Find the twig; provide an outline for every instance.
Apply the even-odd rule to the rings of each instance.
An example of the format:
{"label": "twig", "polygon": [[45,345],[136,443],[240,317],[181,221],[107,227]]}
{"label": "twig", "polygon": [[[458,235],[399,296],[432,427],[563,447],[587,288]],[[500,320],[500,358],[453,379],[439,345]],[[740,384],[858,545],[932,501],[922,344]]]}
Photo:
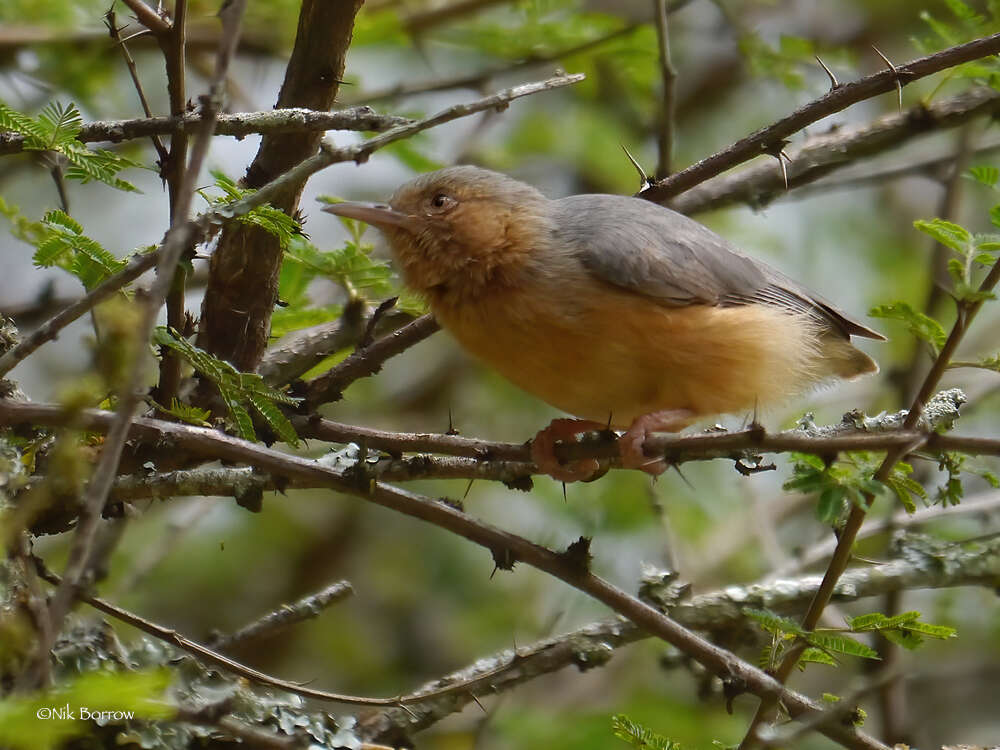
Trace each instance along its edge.
{"label": "twig", "polygon": [[[169,32],[155,34],[165,61],[170,114],[175,117],[183,115],[188,105],[186,90],[186,33],[188,4],[187,0],[175,0],[174,15]],[[160,165],[160,173],[168,187],[169,218],[171,228],[188,218],[190,198],[185,191],[194,191],[190,168],[196,164],[196,155],[191,153],[191,165],[187,165],[189,138],[184,130],[171,134],[169,154]],[[186,268],[180,264],[180,249],[175,263],[170,266],[171,281],[165,292],[166,320],[168,327],[178,331],[185,331],[185,302]],[[179,354],[166,347],[160,347],[159,376],[154,396],[160,403],[169,404],[176,398],[181,378],[181,359]],[[214,79],[209,97],[202,99],[202,128],[197,131],[198,143],[207,151],[212,125],[205,126],[204,122],[213,122],[222,108],[223,80]],[[223,35],[220,40],[220,50],[227,48],[227,37],[233,30],[225,28],[225,21],[232,16],[224,5],[220,15],[224,23]],[[157,284],[163,273],[163,265],[157,265]],[[197,159],[198,169],[203,160],[203,156]],[[231,48],[235,52],[235,42]]]}
{"label": "twig", "polygon": [[671,60],[667,0],[653,0],[659,51],[659,59],[662,88],[659,117],[657,128],[658,160],[656,174],[658,181],[670,176],[672,159],[675,121],[676,91],[677,73]]}
{"label": "twig", "polygon": [[[922,176],[939,183],[948,179],[954,170],[955,153],[949,152],[941,155],[918,159],[911,159],[873,169],[868,168],[847,170],[837,177],[822,179],[789,193],[786,198],[790,200],[799,200],[812,197],[821,193],[843,190],[853,190],[857,188],[880,184],[910,176]],[[1000,142],[992,141],[977,146],[971,150],[970,155],[983,155],[1000,149]]]}
{"label": "twig", "polygon": [[[278,295],[278,279],[283,253],[279,238],[261,228],[248,224],[234,223],[225,227],[219,237],[210,268],[209,282],[202,302],[197,344],[212,355],[228,361],[242,371],[255,371],[267,346],[271,318]],[[333,108],[343,75],[356,17],[364,0],[303,0],[298,5],[297,30],[275,107],[303,107],[321,111]],[[288,171],[302,160],[316,153],[323,136],[318,131],[299,134],[264,135],[243,180],[244,187],[255,189]],[[305,179],[287,184],[287,189],[275,194],[271,206],[291,216],[296,216]],[[195,400],[208,405],[215,399],[214,391],[203,382]]]}
{"label": "twig", "polygon": [[[317,111],[301,108],[290,108],[253,112],[245,112],[219,115],[214,130],[215,134],[239,138],[253,134],[270,135],[335,130],[384,132],[392,128],[412,123],[412,119],[391,115],[378,114],[369,106],[359,106],[331,112]],[[176,117],[152,117],[121,120],[94,121],[83,125],[76,139],[82,142],[120,142],[159,135],[172,135],[180,132],[193,133],[204,125],[201,114],[188,112]],[[11,132],[0,133],[0,155],[20,152],[23,148],[24,136]]]}
{"label": "twig", "polygon": [[382,338],[365,348],[358,350],[328,372],[316,378],[308,383],[305,397],[304,406],[309,410],[320,404],[339,399],[343,390],[356,380],[375,374],[379,371],[386,360],[402,352],[436,332],[440,327],[432,315],[425,315]]}
{"label": "twig", "polygon": [[[364,303],[358,299],[358,304],[348,305],[338,319],[287,334],[265,352],[257,371],[270,385],[283,385],[298,378],[331,354],[357,344],[373,317],[371,312],[364,309]],[[404,321],[412,320],[411,316],[401,313],[392,313],[383,317],[383,321],[389,321],[391,325],[399,325]],[[383,327],[377,326],[381,333]]]}
{"label": "twig", "polygon": [[[964,174],[971,151],[971,129],[967,126],[958,132],[958,142],[953,155],[953,165],[938,206],[936,216],[949,221],[956,221],[964,182]],[[927,316],[936,317],[938,306],[947,298],[946,288],[949,282],[948,261],[953,251],[941,243],[931,239],[929,250],[930,255],[927,290],[922,309]],[[920,374],[923,370],[926,351],[923,342],[914,339],[909,361],[903,365],[899,382],[901,404],[912,398],[920,382]]]}
{"label": "twig", "polygon": [[138,21],[145,26],[156,35],[169,33],[170,29],[170,24],[148,5],[142,0],[122,0],[135,15]]}
{"label": "twig", "polygon": [[[180,634],[176,631],[159,625],[121,608],[103,599],[81,592],[78,598],[92,607],[199,658],[206,662],[226,669],[259,684],[277,688],[305,697],[354,705],[385,706],[401,705],[401,698],[369,698],[328,692],[305,687],[297,683],[279,679],[261,672],[223,655]],[[39,570],[39,577],[55,586],[63,586],[66,580],[43,568]]]}
{"label": "twig", "polygon": [[313,594],[306,596],[291,604],[285,604],[278,609],[266,614],[229,635],[218,634],[213,636],[208,645],[212,648],[224,651],[250,640],[271,636],[287,627],[319,616],[323,610],[345,599],[353,594],[353,588],[348,581],[338,581]]}
{"label": "twig", "polygon": [[[129,74],[138,95],[143,112],[146,118],[152,118],[152,113],[139,77],[135,63],[125,43],[120,36],[120,30],[117,24],[117,17],[113,6],[105,15],[105,22],[112,40],[119,46],[126,63]],[[157,134],[152,134],[151,141],[161,164],[166,162],[168,154]]]}
{"label": "twig", "polygon": [[[789,188],[801,188],[861,159],[896,148],[924,135],[964,124],[976,117],[994,114],[1000,110],[1000,93],[986,87],[977,87],[960,94],[928,105],[920,104],[902,113],[893,113],[854,128],[836,128],[827,133],[809,137],[797,149],[791,150],[787,167]],[[716,177],[679,195],[670,202],[672,208],[686,214],[692,214],[740,203],[762,208],[777,199],[807,193],[803,190],[785,190],[782,178],[770,162],[745,168],[732,174]],[[904,168],[915,169],[913,162],[907,162]],[[817,191],[827,184],[822,182],[816,185]]]}
{"label": "twig", "polygon": [[757,156],[769,153],[785,139],[812,123],[856,103],[896,88],[897,82],[902,85],[951,67],[997,53],[1000,49],[1000,34],[994,34],[920,58],[891,70],[886,70],[837,87],[778,121],[755,132],[717,153],[708,157],[641,192],[638,196],[654,202],[662,203],[692,187],[726,170]]}
{"label": "twig", "polygon": [[[91,550],[101,517],[101,512],[112,484],[134,412],[139,402],[144,359],[143,346],[138,346],[119,396],[119,405],[82,503],[83,508],[70,550],[62,581],[53,596],[49,609],[53,633],[57,633],[79,590],[91,563]],[[212,124],[217,108],[209,104],[204,114],[208,125],[197,137],[181,186],[168,235],[158,259],[157,277],[144,308],[137,336],[139,341],[146,341],[169,288],[174,270],[184,249],[188,246],[188,216],[197,178],[211,139]],[[245,0],[234,0],[221,11],[224,32],[220,45],[216,74],[211,86],[212,97],[219,98],[230,59],[235,51]],[[44,654],[48,652],[52,644],[38,641],[38,652]]]}

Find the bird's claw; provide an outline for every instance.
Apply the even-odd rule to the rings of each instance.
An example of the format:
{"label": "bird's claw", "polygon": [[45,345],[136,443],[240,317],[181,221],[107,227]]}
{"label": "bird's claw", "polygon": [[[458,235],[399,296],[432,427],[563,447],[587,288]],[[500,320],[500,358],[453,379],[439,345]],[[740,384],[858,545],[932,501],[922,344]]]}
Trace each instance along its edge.
{"label": "bird's claw", "polygon": [[565,464],[561,463],[555,455],[556,441],[574,439],[581,433],[605,429],[606,425],[587,420],[562,418],[553,420],[547,427],[537,433],[531,444],[531,456],[539,471],[548,475],[559,481],[566,482],[584,481],[593,478],[600,468],[599,462],[595,459],[581,459]]}
{"label": "bird's claw", "polygon": [[677,432],[690,424],[694,417],[694,412],[686,409],[676,409],[649,413],[637,417],[626,432],[618,439],[623,468],[638,469],[655,477],[665,472],[669,465],[661,458],[651,458],[644,453],[643,446],[650,433],[657,432]]}

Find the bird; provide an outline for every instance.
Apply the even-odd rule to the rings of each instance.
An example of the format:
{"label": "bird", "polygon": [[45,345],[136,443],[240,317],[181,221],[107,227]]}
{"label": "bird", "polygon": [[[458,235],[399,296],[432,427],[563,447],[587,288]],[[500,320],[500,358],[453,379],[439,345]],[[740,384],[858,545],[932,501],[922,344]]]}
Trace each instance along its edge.
{"label": "bird", "polygon": [[463,348],[528,393],[573,416],[553,420],[531,442],[531,455],[540,471],[564,482],[594,478],[600,466],[594,458],[560,463],[554,445],[591,431],[625,430],[618,440],[623,466],[658,475],[668,468],[664,458],[644,455],[643,442],[652,431],[676,432],[702,419],[779,404],[828,382],[879,372],[875,360],[851,344],[852,335],[884,341],[883,336],[760,260],[754,259],[693,219],[641,198],[609,194],[588,194],[549,199],[533,186],[500,173],[475,166],[453,166],[417,176],[397,189],[387,203],[337,202],[322,210],[371,224],[384,234],[404,283],[425,299],[433,315]]}

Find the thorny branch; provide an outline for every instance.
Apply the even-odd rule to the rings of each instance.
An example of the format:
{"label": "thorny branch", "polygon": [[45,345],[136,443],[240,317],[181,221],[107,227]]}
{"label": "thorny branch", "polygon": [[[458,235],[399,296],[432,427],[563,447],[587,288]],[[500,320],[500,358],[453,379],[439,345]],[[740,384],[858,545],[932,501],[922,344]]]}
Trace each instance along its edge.
{"label": "thorny branch", "polygon": [[[727,433],[652,436],[646,443],[647,453],[664,455],[673,463],[720,458],[738,458],[750,453],[797,451],[832,456],[847,450],[892,450],[926,440],[925,452],[957,451],[982,455],[1000,455],[1000,440],[947,435],[929,431],[957,416],[958,391],[945,391],[931,402],[929,422],[919,430],[898,429],[901,413],[854,420],[831,427],[814,427],[771,434],[756,428]],[[388,458],[362,459],[359,451],[349,449],[312,462],[317,466],[347,471],[366,480],[395,481],[430,478],[483,478],[516,483],[535,472],[527,445],[486,441],[450,435],[393,433],[306,417],[292,419],[302,435],[333,442],[363,444],[366,449],[390,453]],[[120,500],[177,495],[239,495],[252,491],[325,486],[323,477],[307,475],[288,476],[271,471],[254,444],[237,440],[216,431],[155,419],[135,418],[128,436],[146,443],[171,443],[175,452],[207,460],[221,459],[250,465],[246,468],[199,468],[118,478],[112,496]],[[0,400],[0,425],[62,426],[67,418],[59,406]],[[558,447],[557,455],[567,459],[598,457],[611,466],[617,465],[617,445],[603,440]],[[81,429],[103,432],[109,429],[114,415],[100,410],[85,410],[74,414],[74,423]],[[450,457],[425,455],[430,452],[454,454]],[[404,457],[400,454],[417,451],[418,455]]]}
{"label": "thorny branch", "polygon": [[671,198],[704,181],[757,156],[775,153],[784,145],[785,139],[818,120],[842,110],[853,104],[889,91],[945,69],[1000,52],[1000,34],[995,34],[932,54],[837,87],[774,123],[758,130],[728,147],[641,191],[638,196],[657,203],[667,203]]}
{"label": "thorny branch", "polygon": [[1000,92],[988,87],[977,87],[952,97],[928,104],[919,104],[901,113],[892,113],[860,126],[848,128],[833,128],[827,133],[811,136],[795,149],[788,148],[789,159],[786,163],[788,187],[786,191],[783,173],[772,162],[764,162],[725,176],[720,176],[698,185],[671,200],[670,207],[684,214],[694,214],[741,203],[757,208],[766,206],[776,199],[799,195],[788,191],[820,179],[863,158],[901,146],[923,135],[959,126],[976,117],[1000,112]]}
{"label": "thorny branch", "polygon": [[[606,664],[617,649],[649,636],[623,617],[588,624],[573,631],[513,649],[507,649],[417,688],[415,694],[448,686],[451,692],[407,707],[406,711],[390,708],[362,721],[362,735],[376,740],[392,735],[394,730],[417,731],[427,727],[471,703],[484,674],[489,674],[489,692],[502,692],[544,674],[548,674],[570,666],[586,669]],[[644,598],[655,599],[676,622],[693,630],[720,633],[746,629],[745,607],[771,610],[779,614],[794,613],[807,604],[821,581],[818,575],[733,587],[694,596],[684,596],[684,585],[652,569],[643,572],[641,588]],[[943,588],[957,586],[991,586],[1000,572],[1000,542],[994,539],[982,545],[956,546],[933,553],[907,548],[903,539],[902,557],[876,566],[861,568],[846,572],[836,588],[837,600],[845,602],[913,588]]]}
{"label": "thorny branch", "polygon": [[338,581],[291,604],[284,604],[278,609],[268,613],[229,635],[219,634],[214,635],[209,644],[213,649],[226,650],[237,644],[273,635],[290,626],[318,616],[322,611],[352,595],[354,590],[348,581]]}

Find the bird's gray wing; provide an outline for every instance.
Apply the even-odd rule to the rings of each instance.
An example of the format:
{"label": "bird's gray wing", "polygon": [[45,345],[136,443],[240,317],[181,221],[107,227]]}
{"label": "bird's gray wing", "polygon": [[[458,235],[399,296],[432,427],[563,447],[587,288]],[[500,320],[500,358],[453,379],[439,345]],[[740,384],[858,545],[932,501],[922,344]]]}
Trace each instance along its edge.
{"label": "bird's gray wing", "polygon": [[847,316],[829,302],[802,287],[776,270],[739,252],[723,238],[688,217],[641,199],[609,195],[580,195],[554,201],[552,205],[556,245],[569,248],[587,270],[601,280],[646,296],[668,306],[699,304],[730,306],[749,304],[766,304],[813,316],[825,326],[853,335],[882,339],[882,335]]}

